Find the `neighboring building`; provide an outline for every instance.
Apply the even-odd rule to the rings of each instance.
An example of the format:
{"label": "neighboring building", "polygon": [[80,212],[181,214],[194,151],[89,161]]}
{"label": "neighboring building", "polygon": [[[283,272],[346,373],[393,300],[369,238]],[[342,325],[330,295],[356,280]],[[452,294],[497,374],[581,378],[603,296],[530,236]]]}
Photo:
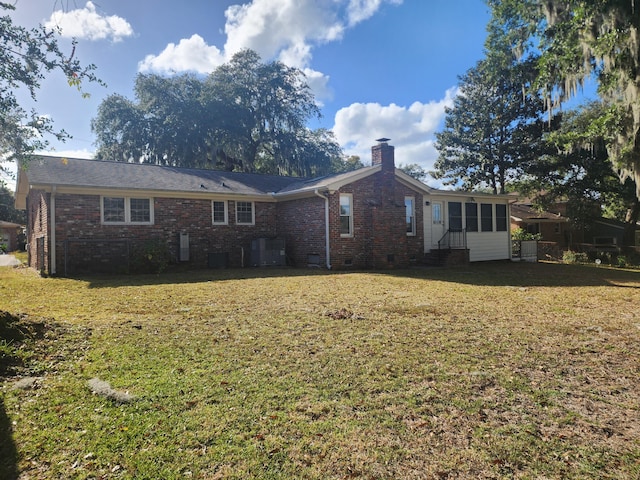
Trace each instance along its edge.
{"label": "neighboring building", "polygon": [[535,208],[531,204],[519,203],[515,203],[511,205],[511,226],[512,230],[519,228],[531,234],[539,234],[543,241],[553,242],[557,243],[559,247],[565,248],[574,243],[582,243],[583,239],[582,232],[577,232],[572,229],[568,218],[559,212],[541,211]]}
{"label": "neighboring building", "polygon": [[287,264],[299,266],[311,265],[334,269],[357,268],[385,269],[423,263],[430,250],[460,250],[467,261],[510,259],[509,198],[504,196],[434,190],[395,168],[394,147],[382,139],[372,149],[372,165],[350,172],[311,179],[124,163],[48,157],[35,157],[27,168],[19,171],[15,207],[27,210],[29,265],[47,274],[70,274],[105,271],[127,264],[131,248],[152,240],[167,246],[174,261],[187,262],[195,267],[220,266],[242,267],[257,264],[270,264],[270,255],[255,257],[256,249],[269,248],[285,257]]}
{"label": "neighboring building", "polygon": [[[517,202],[511,205],[511,229],[520,228],[531,234],[540,234],[542,247],[546,249],[555,248],[557,257],[563,250],[590,251],[617,251],[625,247],[632,247],[635,245],[625,245],[624,239],[626,224],[617,220],[597,217],[582,227],[573,226],[566,214],[566,203],[560,202],[551,207],[549,211],[542,211],[535,208],[529,203]],[[634,244],[638,244],[637,237]],[[596,205],[595,212],[599,211]]]}
{"label": "neighboring building", "polygon": [[7,252],[11,252],[18,249],[18,235],[21,225],[14,223],[0,220],[0,245],[4,245]]}

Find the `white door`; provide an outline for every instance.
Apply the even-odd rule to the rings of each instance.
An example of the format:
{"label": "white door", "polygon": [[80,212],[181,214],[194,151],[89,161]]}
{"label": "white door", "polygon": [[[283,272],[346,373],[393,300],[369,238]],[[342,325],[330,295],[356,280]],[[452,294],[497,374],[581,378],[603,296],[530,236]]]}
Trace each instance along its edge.
{"label": "white door", "polygon": [[444,207],[443,202],[439,201],[433,201],[431,204],[431,219],[432,223],[431,227],[431,243],[434,247],[438,245],[438,241],[443,237],[444,233]]}

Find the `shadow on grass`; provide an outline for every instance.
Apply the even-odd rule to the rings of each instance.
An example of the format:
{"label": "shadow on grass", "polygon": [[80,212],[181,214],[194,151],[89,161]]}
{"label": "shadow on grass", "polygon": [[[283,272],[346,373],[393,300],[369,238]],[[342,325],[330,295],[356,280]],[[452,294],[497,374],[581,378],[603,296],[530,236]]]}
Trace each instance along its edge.
{"label": "shadow on grass", "polygon": [[636,289],[640,289],[640,270],[622,269],[591,265],[574,265],[546,262],[534,263],[499,261],[497,262],[478,262],[464,266],[451,268],[419,266],[407,269],[387,270],[335,270],[331,271],[315,268],[284,268],[276,267],[199,270],[163,273],[158,275],[88,276],[73,278],[89,283],[90,288],[112,288],[124,286],[135,286],[213,282],[249,279],[292,277],[302,276],[307,277],[358,274],[367,274],[429,280],[475,285],[528,287],[535,286],[543,286],[556,287],[560,286],[575,287],[609,286]]}
{"label": "shadow on grass", "polygon": [[17,457],[17,450],[12,435],[11,423],[9,418],[6,413],[3,399],[0,397],[0,478],[8,480],[14,480],[18,478]]}
{"label": "shadow on grass", "polygon": [[[19,319],[8,312],[0,311],[0,377],[10,376],[14,368],[21,364],[21,359],[16,355],[11,347],[14,343],[23,340],[25,332],[18,323]],[[18,478],[17,461],[17,450],[12,435],[12,429],[11,422],[6,412],[3,398],[0,396],[0,478],[10,480]]]}

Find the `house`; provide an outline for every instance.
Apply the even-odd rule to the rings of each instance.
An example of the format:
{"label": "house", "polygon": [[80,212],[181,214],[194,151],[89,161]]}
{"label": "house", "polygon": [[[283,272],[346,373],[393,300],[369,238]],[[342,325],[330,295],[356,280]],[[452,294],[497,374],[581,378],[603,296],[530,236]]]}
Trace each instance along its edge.
{"label": "house", "polygon": [[271,254],[285,256],[287,264],[338,269],[355,268],[385,269],[423,263],[427,254],[433,251],[462,252],[462,261],[510,259],[509,200],[504,196],[435,190],[395,168],[394,147],[382,139],[372,149],[372,165],[354,171],[310,179],[137,164],[50,157],[35,157],[26,168],[19,171],[16,192],[16,207],[27,210],[29,265],[45,273],[65,275],[112,270],[116,266],[124,270],[132,251],[146,242],[155,241],[167,247],[174,262],[185,262],[195,267],[220,266],[243,267],[262,263],[253,254],[263,248],[271,249]]}
{"label": "house", "polygon": [[[515,203],[511,205],[511,229],[520,228],[528,233],[540,236],[542,240],[557,243],[562,249],[576,241],[582,242],[582,234],[575,232],[572,228],[568,218],[560,212],[541,211],[535,208],[530,203]],[[574,238],[577,234],[579,238]]]}
{"label": "house", "polygon": [[21,225],[11,222],[4,221],[0,220],[0,249],[4,248],[8,252],[17,250],[18,246],[18,234],[20,228],[21,230]]}
{"label": "house", "polygon": [[600,211],[598,205],[594,206],[594,217],[588,224],[580,226],[573,225],[566,213],[567,207],[566,202],[558,202],[545,211],[534,208],[532,204],[526,201],[522,201],[511,204],[511,229],[520,228],[531,234],[540,234],[542,241],[546,243],[553,243],[561,250],[594,250],[605,249],[616,250],[621,248],[635,246],[626,244],[624,240],[626,224],[620,221],[601,217],[596,214]]}

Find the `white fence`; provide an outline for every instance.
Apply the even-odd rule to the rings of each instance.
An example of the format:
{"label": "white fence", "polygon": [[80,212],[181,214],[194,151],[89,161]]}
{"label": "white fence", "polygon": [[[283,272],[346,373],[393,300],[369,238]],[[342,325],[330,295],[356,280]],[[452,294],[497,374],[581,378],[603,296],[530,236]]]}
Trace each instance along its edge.
{"label": "white fence", "polygon": [[538,258],[538,245],[536,240],[512,240],[512,260],[516,261],[537,262]]}

